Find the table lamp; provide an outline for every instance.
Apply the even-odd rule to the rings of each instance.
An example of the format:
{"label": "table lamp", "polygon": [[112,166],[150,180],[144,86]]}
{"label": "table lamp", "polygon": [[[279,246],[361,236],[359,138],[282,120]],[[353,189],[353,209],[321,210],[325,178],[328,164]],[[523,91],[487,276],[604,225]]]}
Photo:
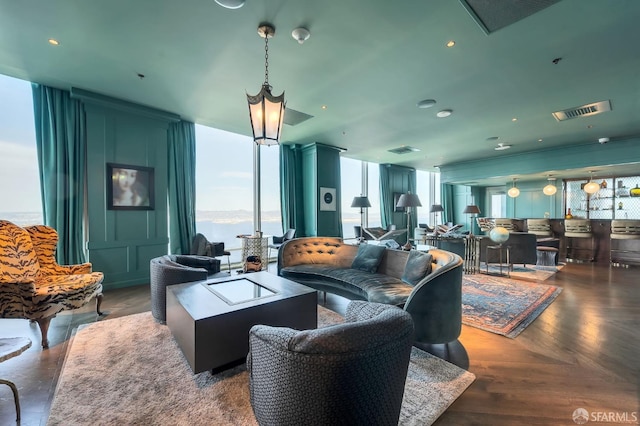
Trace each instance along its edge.
{"label": "table lamp", "polygon": [[367,196],[355,196],[352,202],[351,207],[356,207],[360,208],[360,215],[361,221],[360,230],[360,234],[358,242],[360,243],[364,240],[363,235],[364,212],[364,208],[372,207],[370,203]]}
{"label": "table lamp", "polygon": [[443,212],[444,210],[443,206],[440,204],[433,204],[430,209],[430,213],[435,213],[436,221],[434,228],[435,228],[435,233],[437,236],[438,230],[438,213]]}
{"label": "table lamp", "polygon": [[410,222],[411,208],[421,206],[421,203],[417,194],[413,194],[409,192],[401,195],[398,200],[396,207],[406,208],[405,209],[407,216],[407,240],[406,244],[402,247],[404,251],[405,250],[410,250],[412,247],[410,241]]}

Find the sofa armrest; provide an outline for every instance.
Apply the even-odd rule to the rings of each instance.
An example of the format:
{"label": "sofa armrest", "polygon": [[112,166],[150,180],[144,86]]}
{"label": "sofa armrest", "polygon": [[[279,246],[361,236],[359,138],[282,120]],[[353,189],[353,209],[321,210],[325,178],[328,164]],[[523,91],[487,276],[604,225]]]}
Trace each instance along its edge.
{"label": "sofa armrest", "polygon": [[348,305],[345,315],[345,322],[354,322],[366,320],[372,318],[389,309],[400,309],[394,305],[353,300]]}

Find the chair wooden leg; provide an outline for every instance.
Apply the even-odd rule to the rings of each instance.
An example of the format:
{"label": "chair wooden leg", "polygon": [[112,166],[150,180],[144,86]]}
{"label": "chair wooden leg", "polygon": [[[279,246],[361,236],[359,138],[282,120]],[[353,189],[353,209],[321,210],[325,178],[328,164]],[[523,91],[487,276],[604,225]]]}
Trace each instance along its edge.
{"label": "chair wooden leg", "polygon": [[43,349],[47,349],[49,347],[48,336],[48,330],[50,323],[51,319],[56,315],[44,318],[40,318],[36,320],[38,324],[41,331],[41,335],[42,345]]}
{"label": "chair wooden leg", "polygon": [[101,293],[96,296],[96,311],[99,316],[103,315],[103,313],[100,309],[103,299],[103,294]]}

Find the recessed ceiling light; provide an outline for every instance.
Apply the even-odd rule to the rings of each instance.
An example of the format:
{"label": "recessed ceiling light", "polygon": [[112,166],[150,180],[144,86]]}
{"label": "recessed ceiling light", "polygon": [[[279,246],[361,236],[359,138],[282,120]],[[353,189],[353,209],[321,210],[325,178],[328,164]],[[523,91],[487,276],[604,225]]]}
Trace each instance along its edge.
{"label": "recessed ceiling light", "polygon": [[424,109],[429,108],[436,104],[436,101],[432,99],[426,99],[418,102],[417,105],[418,108],[422,108]]}
{"label": "recessed ceiling light", "polygon": [[60,43],[55,39],[51,38],[49,39],[48,40],[49,44],[56,46],[58,46]]}
{"label": "recessed ceiling light", "polygon": [[450,48],[454,46],[456,45],[454,44],[456,44],[454,40],[451,40],[446,43],[446,47]]}
{"label": "recessed ceiling light", "polygon": [[495,147],[494,150],[499,151],[509,149],[511,148],[511,145],[506,145],[502,143],[499,143],[498,146]]}
{"label": "recessed ceiling light", "polygon": [[321,109],[326,110],[328,108],[327,105],[323,105],[322,104]]}
{"label": "recessed ceiling light", "polygon": [[244,5],[245,1],[246,0],[215,0],[215,2],[221,6],[226,8],[229,9],[236,9],[240,8]]}
{"label": "recessed ceiling light", "polygon": [[538,142],[542,142],[543,140],[544,139],[540,138],[539,137]]}
{"label": "recessed ceiling light", "polygon": [[446,109],[438,112],[436,115],[439,118],[444,118],[448,117],[452,114],[452,110],[448,109]]}
{"label": "recessed ceiling light", "polygon": [[516,122],[518,119],[514,117],[514,119],[513,117],[511,121],[513,122]]}

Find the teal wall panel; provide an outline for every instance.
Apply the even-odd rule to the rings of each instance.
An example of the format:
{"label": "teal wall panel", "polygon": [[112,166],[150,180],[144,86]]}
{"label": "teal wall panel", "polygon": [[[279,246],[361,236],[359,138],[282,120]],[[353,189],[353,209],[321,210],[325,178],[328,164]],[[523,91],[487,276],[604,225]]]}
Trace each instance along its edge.
{"label": "teal wall panel", "polygon": [[[168,253],[168,217],[167,194],[168,181],[167,164],[167,130],[169,122],[179,120],[179,116],[83,91],[71,92],[84,102],[87,120],[87,185],[88,245],[89,261],[93,264],[94,270],[103,272],[105,276],[103,284],[106,289],[149,282],[149,260]],[[107,163],[118,163],[149,167],[154,169],[155,206],[153,210],[129,211],[107,209],[106,185],[107,181]]]}

